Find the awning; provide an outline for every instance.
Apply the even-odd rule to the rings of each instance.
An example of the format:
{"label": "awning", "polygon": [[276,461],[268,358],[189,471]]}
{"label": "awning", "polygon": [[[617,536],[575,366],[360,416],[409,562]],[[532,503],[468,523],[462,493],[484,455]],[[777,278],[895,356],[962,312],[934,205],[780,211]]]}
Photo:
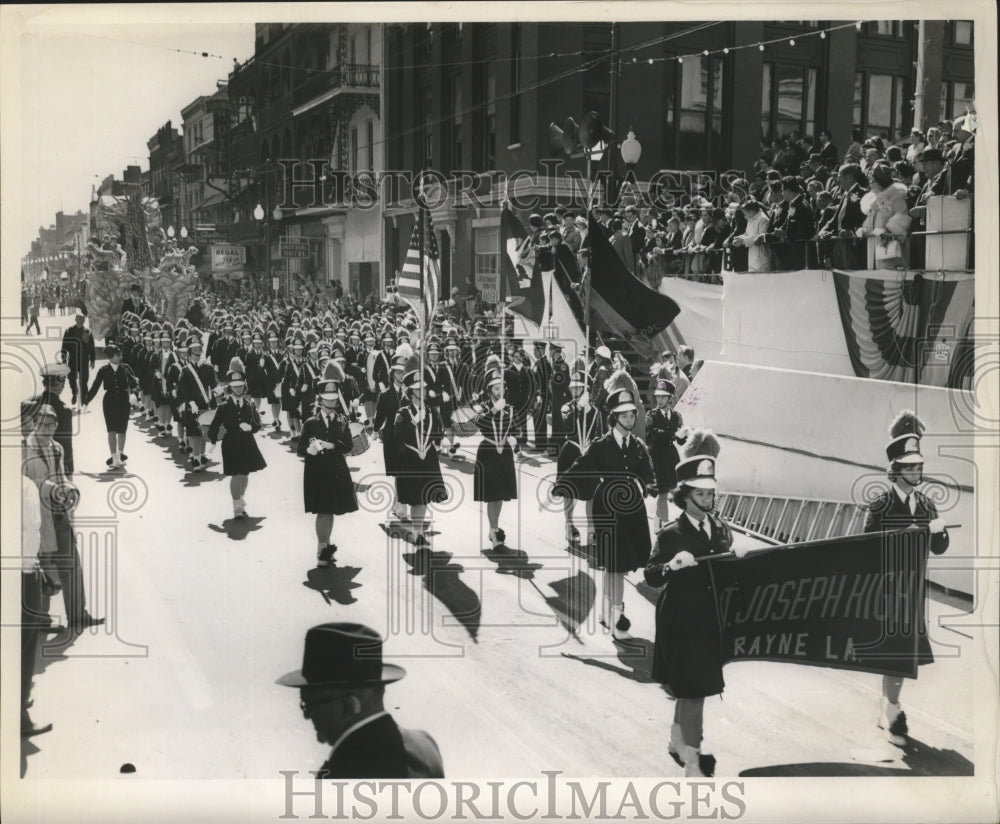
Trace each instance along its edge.
{"label": "awning", "polygon": [[225,201],[227,196],[220,192],[214,192],[197,205],[191,212],[196,213],[207,208],[218,205]]}

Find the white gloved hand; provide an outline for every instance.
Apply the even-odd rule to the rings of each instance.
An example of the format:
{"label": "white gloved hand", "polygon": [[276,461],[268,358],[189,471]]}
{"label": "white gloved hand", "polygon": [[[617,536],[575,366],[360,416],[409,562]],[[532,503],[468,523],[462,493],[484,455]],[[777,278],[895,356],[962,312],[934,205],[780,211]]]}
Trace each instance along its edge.
{"label": "white gloved hand", "polygon": [[675,572],[685,568],[695,566],[697,562],[692,554],[686,550],[680,552],[672,559],[667,564],[668,568]]}
{"label": "white gloved hand", "polygon": [[418,423],[422,422],[425,417],[425,412],[423,408],[419,409],[414,417],[414,421]]}
{"label": "white gloved hand", "polygon": [[434,390],[429,390],[428,389],[427,394],[429,398],[435,398],[436,394]]}
{"label": "white gloved hand", "polygon": [[589,400],[586,396],[582,396],[579,402],[579,406],[582,410],[586,411],[590,409],[591,405]]}
{"label": "white gloved hand", "polygon": [[351,402],[351,408],[356,411],[359,407],[359,400],[354,398]]}
{"label": "white gloved hand", "polygon": [[242,431],[247,432],[251,432],[252,428],[251,424],[245,422],[241,422],[239,426]]}
{"label": "white gloved hand", "polygon": [[744,558],[750,551],[750,547],[746,546],[733,546],[731,550],[736,557],[740,559]]}
{"label": "white gloved hand", "polygon": [[316,439],[311,439],[308,446],[306,450],[309,455],[314,456],[318,454],[319,450],[316,443]]}
{"label": "white gloved hand", "polygon": [[190,401],[188,405],[191,412],[196,414],[198,411],[198,406],[196,402],[192,401]]}
{"label": "white gloved hand", "polygon": [[511,447],[512,449],[516,447],[517,445],[517,439],[513,436],[511,436],[507,438],[507,442]]}
{"label": "white gloved hand", "polygon": [[442,398],[445,403],[451,402],[450,401],[450,397],[449,393],[445,392],[442,393]]}
{"label": "white gloved hand", "polygon": [[293,398],[296,396],[296,392],[294,389],[290,389],[289,392],[290,397],[294,397]]}
{"label": "white gloved hand", "polygon": [[494,411],[498,412],[502,411],[506,408],[507,404],[505,399],[501,398],[496,401],[493,407]]}
{"label": "white gloved hand", "polygon": [[930,534],[940,534],[944,532],[946,527],[944,519],[940,518],[935,518],[928,523]]}

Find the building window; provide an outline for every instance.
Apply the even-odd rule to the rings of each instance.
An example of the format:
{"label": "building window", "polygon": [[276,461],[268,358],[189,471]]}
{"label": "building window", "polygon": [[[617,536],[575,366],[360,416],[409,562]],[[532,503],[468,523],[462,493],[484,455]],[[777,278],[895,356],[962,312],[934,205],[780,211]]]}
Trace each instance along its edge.
{"label": "building window", "polygon": [[[476,227],[474,231],[475,269],[474,268],[478,288],[482,278],[495,277],[499,274],[499,227]],[[489,302],[495,302],[496,294],[491,301],[488,292],[495,291],[495,287],[489,290],[484,290],[483,299]]]}
{"label": "building window", "polygon": [[520,97],[521,79],[520,73],[521,57],[521,37],[520,24],[514,23],[511,27],[511,65],[510,88],[510,130],[509,141],[511,145],[518,144],[520,140],[521,101]]}
{"label": "building window", "polygon": [[356,127],[352,127],[350,131],[350,141],[349,145],[350,159],[349,171],[353,175],[357,173],[359,169],[358,162],[358,131]]}
{"label": "building window", "polygon": [[762,72],[762,112],[761,116],[762,138],[770,142],[786,137],[811,139],[815,135],[818,77],[818,68],[793,64],[765,63]]}
{"label": "building window", "polygon": [[463,165],[462,135],[463,115],[463,106],[461,82],[461,75],[457,73],[452,75],[450,79],[452,116],[451,137],[449,149],[451,154],[451,171],[462,169]]}
{"label": "building window", "polygon": [[975,108],[974,101],[974,83],[958,81],[954,82],[944,82],[941,86],[941,110],[943,119],[953,119],[964,115]]}
{"label": "building window", "polygon": [[865,29],[866,33],[872,35],[886,37],[903,37],[903,21],[873,21],[866,24]]}
{"label": "building window", "polygon": [[856,74],[855,80],[853,125],[855,129],[859,129],[865,137],[876,136],[886,139],[893,140],[905,134],[909,124],[910,114],[907,106],[906,77],[862,72]]}
{"label": "building window", "polygon": [[973,25],[972,21],[954,21],[952,24],[952,40],[954,45],[972,46],[973,42]]}
{"label": "building window", "polygon": [[371,119],[367,123],[367,151],[368,159],[367,168],[369,172],[374,172],[375,168],[375,146],[374,123]]}
{"label": "building window", "polygon": [[701,56],[688,58],[679,64],[672,60],[666,61],[667,70],[666,155],[677,168],[717,168],[722,165],[722,113],[724,109],[724,62],[719,58]]}

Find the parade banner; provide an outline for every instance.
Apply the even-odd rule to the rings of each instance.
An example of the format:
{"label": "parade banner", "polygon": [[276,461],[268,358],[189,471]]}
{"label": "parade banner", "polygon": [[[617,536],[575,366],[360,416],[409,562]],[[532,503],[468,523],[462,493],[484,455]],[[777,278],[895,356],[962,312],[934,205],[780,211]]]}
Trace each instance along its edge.
{"label": "parade banner", "polygon": [[710,562],[717,593],[720,622],[723,628],[723,661],[760,660],[802,664],[907,677],[916,677],[918,641],[926,634],[924,615],[926,583],[927,530],[907,530],[893,533],[873,533],[775,548],[735,560],[722,559]]}
{"label": "parade banner", "polygon": [[634,276],[611,246],[602,229],[591,214],[589,218],[588,238],[591,250],[590,285],[590,305],[598,316],[617,334],[625,338],[639,354],[648,357],[663,350],[670,343],[664,331],[680,313],[680,308],[673,299],[654,290]]}

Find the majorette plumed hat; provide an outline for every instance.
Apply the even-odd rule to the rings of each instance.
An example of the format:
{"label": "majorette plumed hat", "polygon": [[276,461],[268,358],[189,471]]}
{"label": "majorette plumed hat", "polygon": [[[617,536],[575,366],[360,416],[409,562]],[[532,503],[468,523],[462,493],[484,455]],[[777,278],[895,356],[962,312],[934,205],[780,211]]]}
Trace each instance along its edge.
{"label": "majorette plumed hat", "polygon": [[632,394],[628,389],[619,389],[610,393],[608,397],[607,404],[612,414],[621,413],[629,411],[637,411],[638,408],[634,401]]}
{"label": "majorette plumed hat", "polygon": [[196,335],[191,335],[187,341],[187,347],[189,351],[197,349],[199,350],[203,349],[203,346],[200,337]]}
{"label": "majorette plumed hat", "polygon": [[409,358],[403,355],[397,355],[393,357],[391,365],[391,370],[394,371],[406,372],[408,364]]}
{"label": "majorette plumed hat", "polygon": [[296,688],[388,684],[399,680],[407,674],[402,667],[392,664],[384,664],[382,658],[383,640],[376,631],[364,625],[351,623],[327,623],[310,628],[306,633],[302,668],[284,675],[277,680],[277,684]]}
{"label": "majorette plumed hat", "polygon": [[584,373],[580,371],[575,371],[571,373],[571,377],[569,383],[569,388],[580,387],[585,387],[586,383]]}
{"label": "majorette plumed hat", "polygon": [[504,377],[501,371],[494,370],[487,373],[486,376],[486,388],[489,389],[496,385],[502,385],[504,382]]}
{"label": "majorette plumed hat", "polygon": [[665,379],[661,379],[656,381],[654,393],[654,396],[672,396],[675,392],[675,385],[670,381]]}
{"label": "majorette plumed hat", "polygon": [[419,370],[409,371],[404,377],[403,382],[408,390],[417,390],[422,388],[423,384]]}
{"label": "majorette plumed hat", "polygon": [[717,457],[720,451],[720,445],[715,435],[710,430],[697,429],[690,436],[685,451],[685,458],[676,465],[677,483],[694,488],[716,490],[715,466]]}
{"label": "majorette plumed hat", "polygon": [[227,381],[230,385],[237,384],[245,384],[245,368],[243,362],[239,357],[233,357],[230,363],[227,375]]}
{"label": "majorette plumed hat", "polygon": [[912,410],[904,410],[896,418],[890,427],[889,433],[891,439],[886,446],[886,454],[890,463],[903,464],[914,464],[923,463],[924,459],[920,451],[920,440],[925,430],[925,426]]}

